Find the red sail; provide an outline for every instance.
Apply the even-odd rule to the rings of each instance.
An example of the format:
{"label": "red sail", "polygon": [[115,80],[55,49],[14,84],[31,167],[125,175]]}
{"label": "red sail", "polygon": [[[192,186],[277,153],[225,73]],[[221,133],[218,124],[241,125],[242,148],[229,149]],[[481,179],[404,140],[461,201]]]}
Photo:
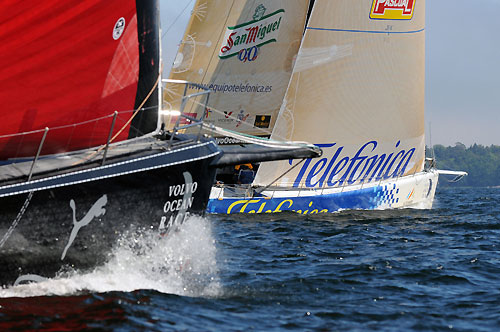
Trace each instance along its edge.
{"label": "red sail", "polygon": [[[35,155],[46,127],[50,128],[42,149],[44,154],[76,150],[106,143],[112,123],[112,113],[119,111],[114,133],[125,127],[115,140],[125,140],[129,135],[130,125],[126,125],[137,103],[140,69],[140,43],[141,37],[138,33],[138,16],[135,0],[57,0],[27,1],[1,0],[0,8],[0,159]],[[16,136],[11,135],[32,131],[38,131],[30,135]]]}

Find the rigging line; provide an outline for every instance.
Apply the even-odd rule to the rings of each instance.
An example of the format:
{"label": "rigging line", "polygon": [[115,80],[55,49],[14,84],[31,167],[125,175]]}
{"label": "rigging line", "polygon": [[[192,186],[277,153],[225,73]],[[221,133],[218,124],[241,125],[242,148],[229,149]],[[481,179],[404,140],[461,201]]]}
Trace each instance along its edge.
{"label": "rigging line", "polygon": [[[272,132],[263,128],[253,127],[250,123],[242,122],[242,126],[243,125],[247,127],[250,127],[250,129],[262,132],[263,134],[270,135],[272,134]],[[224,114],[224,111],[211,107],[206,106],[210,109],[214,111],[220,115],[223,115],[230,119],[237,121],[238,121],[237,117],[230,115]],[[191,100],[189,101],[203,108],[205,107],[205,104],[196,100]],[[179,97],[183,95],[177,93],[174,91],[171,91],[166,93],[173,94]],[[277,135],[277,138],[281,138],[281,139],[285,140],[287,139],[281,136],[282,135]]]}
{"label": "rigging line", "polygon": [[265,187],[256,189],[254,192],[256,192],[260,194],[262,192],[269,188],[272,184],[276,182],[286,175],[298,166],[308,158],[304,158],[301,160],[285,172],[278,177]]}
{"label": "rigging line", "polygon": [[314,146],[309,144],[305,142],[289,141],[278,141],[271,139],[263,138],[247,134],[235,132],[230,130],[221,128],[214,125],[204,125],[203,126],[206,130],[237,139],[243,142],[256,144],[269,147],[291,149],[298,148],[299,146],[313,148]]}
{"label": "rigging line", "polygon": [[[204,71],[203,76],[200,81],[201,83],[204,82],[211,64],[218,50],[218,47],[214,47],[214,48],[207,65]],[[219,26],[223,27],[227,27],[228,22],[231,12],[232,11],[235,4],[235,0],[233,0],[232,4],[227,12],[228,13],[225,18],[224,23]],[[221,41],[224,38],[226,29],[222,29],[217,40],[217,43],[213,45],[221,45]],[[189,110],[191,113],[193,108],[192,104]],[[214,71],[213,75],[217,75],[218,74]],[[216,66],[219,67],[219,64]]]}
{"label": "rigging line", "polygon": [[194,0],[190,0],[189,2],[184,8],[181,12],[175,19],[162,35],[162,40],[168,32],[174,25],[177,21],[182,15],[184,12],[189,6],[192,2]]}
{"label": "rigging line", "polygon": [[[149,98],[158,85],[161,78],[161,74],[158,74],[157,80],[151,89],[148,94],[143,100],[142,102],[135,111],[127,122],[120,129],[112,138],[110,141],[110,143],[114,141],[121,133],[131,122],[133,119],[138,113]],[[161,68],[160,73],[164,70]],[[157,106],[160,107],[160,105]],[[162,66],[163,68],[163,63]],[[101,149],[103,148],[102,146]]]}
{"label": "rigging line", "polygon": [[[112,114],[108,114],[110,115],[105,115],[101,117],[95,118],[89,120],[81,121],[81,122],[58,126],[49,128],[51,131],[68,128],[72,127],[75,128],[75,127],[87,124],[94,122],[98,122],[101,120],[115,116]],[[29,131],[18,133],[12,134],[0,135],[0,139],[4,138],[20,136],[39,133],[44,131],[46,129],[38,129],[36,130]],[[122,115],[128,113],[132,113],[137,110],[133,109],[129,110],[120,111],[119,114]],[[155,106],[146,107],[140,110],[147,110],[152,109],[157,107]]]}
{"label": "rigging line", "polygon": [[[109,143],[112,143],[121,133],[131,122],[133,119],[138,113],[149,98],[158,85],[161,78],[161,74],[158,74],[157,80],[151,89],[146,97],[144,98],[142,102],[134,112],[127,122],[123,125],[117,133],[110,139]],[[105,148],[106,145],[103,145],[100,147],[95,151],[93,153],[77,162],[73,163],[72,166],[78,165],[89,160]],[[160,72],[161,73],[162,69]]]}
{"label": "rigging line", "polygon": [[4,235],[0,241],[0,248],[2,248],[17,226],[19,222],[26,210],[30,202],[33,195],[34,191],[30,191],[24,203],[9,229],[7,231]]}
{"label": "rigging line", "polygon": [[303,159],[293,166],[288,170],[282,174],[277,178],[274,180],[269,184],[262,188],[258,188],[253,191],[252,196],[247,199],[246,198],[246,202],[250,201],[253,198],[255,198],[255,193],[259,194],[267,189],[274,183],[280,179],[291,171],[307,159],[308,158],[305,158]]}
{"label": "rigging line", "polygon": [[[97,122],[106,118],[111,117],[114,115],[112,113],[111,115],[107,115],[97,118],[84,121],[77,123],[65,125],[63,125],[55,127],[51,127],[50,130],[53,131],[55,130],[78,126],[94,122]],[[0,138],[5,138],[10,137],[21,136],[42,132],[46,129],[38,129],[36,130],[19,133],[14,134],[0,135]],[[128,111],[124,111],[121,113],[123,113]]]}

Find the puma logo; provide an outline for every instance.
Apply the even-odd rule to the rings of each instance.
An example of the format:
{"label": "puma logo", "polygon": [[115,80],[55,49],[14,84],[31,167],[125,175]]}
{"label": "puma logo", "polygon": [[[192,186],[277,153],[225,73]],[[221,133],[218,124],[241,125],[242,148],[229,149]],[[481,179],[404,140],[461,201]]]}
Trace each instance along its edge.
{"label": "puma logo", "polygon": [[76,213],[75,202],[72,198],[70,201],[70,206],[73,211],[73,228],[71,232],[70,237],[66,246],[62,254],[61,259],[62,260],[65,258],[67,251],[70,247],[75,239],[80,229],[85,226],[89,224],[93,219],[98,217],[104,215],[106,211],[104,207],[107,203],[107,195],[103,195],[102,197],[98,199],[83,218],[79,221],[76,220]]}

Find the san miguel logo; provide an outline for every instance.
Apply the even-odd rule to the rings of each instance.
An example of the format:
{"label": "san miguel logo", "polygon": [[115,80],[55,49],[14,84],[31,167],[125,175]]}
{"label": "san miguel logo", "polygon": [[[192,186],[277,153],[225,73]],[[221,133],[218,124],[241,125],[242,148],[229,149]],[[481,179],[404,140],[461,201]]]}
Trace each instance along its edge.
{"label": "san miguel logo", "polygon": [[408,20],[412,19],[416,0],[373,0],[373,3],[370,15],[370,19],[378,19],[401,20]]}
{"label": "san miguel logo", "polygon": [[249,61],[253,61],[257,58],[259,51],[259,47],[269,43],[276,42],[280,25],[285,11],[281,9],[264,16],[266,9],[262,4],[256,8],[252,21],[231,27],[227,27],[223,43],[219,52],[219,58],[224,59],[234,56],[238,56],[238,59],[243,62]]}

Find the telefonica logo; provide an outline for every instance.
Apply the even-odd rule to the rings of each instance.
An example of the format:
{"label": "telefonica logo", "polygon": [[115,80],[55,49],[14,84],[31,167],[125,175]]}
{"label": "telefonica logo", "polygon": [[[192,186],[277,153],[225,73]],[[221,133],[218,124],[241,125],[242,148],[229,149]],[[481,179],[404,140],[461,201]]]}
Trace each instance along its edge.
{"label": "telefonica logo", "polygon": [[[324,150],[326,155],[332,156],[320,159],[307,159],[300,170],[292,186],[297,187],[303,182],[307,188],[337,187],[338,186],[366,183],[404,176],[409,165],[416,150],[415,148],[397,150],[402,142],[398,141],[395,146],[395,150],[389,154],[383,153],[379,155],[376,151],[378,141],[369,141],[359,148],[354,156],[343,156],[342,153],[345,147],[336,145],[336,143],[318,145]],[[329,148],[336,149],[335,153],[329,152]]]}
{"label": "telefonica logo", "polygon": [[231,27],[227,27],[225,36],[219,52],[219,57],[223,59],[238,55],[239,60],[244,62],[249,61],[253,61],[257,58],[259,47],[272,42],[276,42],[281,22],[285,11],[281,9],[269,14],[264,15],[266,9],[263,5],[259,5],[256,9],[252,21],[241,24]]}
{"label": "telefonica logo", "polygon": [[416,0],[373,0],[372,9],[371,8],[370,18],[373,19],[404,20],[408,20],[412,19]]}

